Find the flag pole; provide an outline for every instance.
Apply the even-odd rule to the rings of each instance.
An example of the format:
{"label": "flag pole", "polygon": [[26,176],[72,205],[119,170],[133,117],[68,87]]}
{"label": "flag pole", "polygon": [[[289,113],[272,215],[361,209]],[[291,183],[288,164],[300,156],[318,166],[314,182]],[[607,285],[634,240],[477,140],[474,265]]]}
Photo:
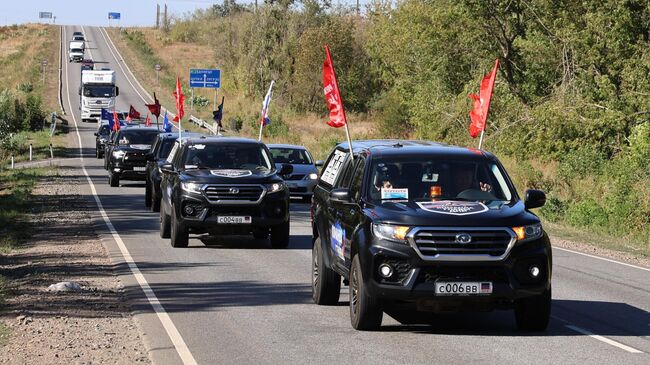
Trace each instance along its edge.
{"label": "flag pole", "polygon": [[481,132],[479,142],[478,149],[480,150],[482,146],[483,139],[484,133],[484,128]]}
{"label": "flag pole", "polygon": [[345,130],[350,152],[351,160],[354,161],[353,150],[352,144],[349,131],[347,119],[346,117]]}

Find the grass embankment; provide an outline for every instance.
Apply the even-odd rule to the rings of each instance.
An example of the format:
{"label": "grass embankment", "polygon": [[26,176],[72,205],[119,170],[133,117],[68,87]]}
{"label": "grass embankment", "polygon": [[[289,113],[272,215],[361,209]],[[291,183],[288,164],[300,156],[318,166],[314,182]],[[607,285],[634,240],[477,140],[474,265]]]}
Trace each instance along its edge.
{"label": "grass embankment", "polygon": [[[60,26],[37,24],[26,24],[0,27],[0,89],[7,89],[16,100],[24,100],[30,96],[39,99],[47,120],[43,131],[21,131],[16,133],[3,144],[5,151],[0,151],[0,164],[4,165],[8,163],[12,154],[16,162],[24,161],[29,159],[29,144],[33,144],[33,159],[42,159],[50,157],[49,144],[52,143],[55,155],[60,155],[66,144],[66,138],[62,131],[61,126],[57,126],[57,131],[51,139],[49,133],[50,116],[52,112],[60,113],[58,98]],[[42,60],[47,60],[47,66],[42,70]]]}

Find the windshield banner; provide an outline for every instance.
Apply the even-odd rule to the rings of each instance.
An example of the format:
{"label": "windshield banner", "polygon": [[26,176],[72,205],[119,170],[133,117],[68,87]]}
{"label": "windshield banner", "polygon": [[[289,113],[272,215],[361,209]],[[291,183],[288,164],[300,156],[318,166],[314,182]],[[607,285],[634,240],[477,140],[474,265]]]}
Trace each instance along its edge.
{"label": "windshield banner", "polygon": [[428,202],[417,202],[421,209],[435,213],[460,216],[482,213],[488,211],[488,207],[482,203],[478,202],[454,201],[430,201]]}

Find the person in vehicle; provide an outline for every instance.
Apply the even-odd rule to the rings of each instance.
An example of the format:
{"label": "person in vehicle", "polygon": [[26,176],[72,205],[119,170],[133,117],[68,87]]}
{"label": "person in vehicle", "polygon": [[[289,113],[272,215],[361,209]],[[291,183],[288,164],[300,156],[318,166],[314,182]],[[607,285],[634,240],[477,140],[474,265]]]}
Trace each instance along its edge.
{"label": "person in vehicle", "polygon": [[[453,188],[456,193],[460,193],[466,190],[471,189],[476,189],[478,188],[482,191],[487,192],[491,192],[492,188],[490,184],[479,181],[475,181],[474,175],[476,168],[471,165],[459,165],[451,171],[452,173]],[[478,182],[478,185],[475,183]]]}

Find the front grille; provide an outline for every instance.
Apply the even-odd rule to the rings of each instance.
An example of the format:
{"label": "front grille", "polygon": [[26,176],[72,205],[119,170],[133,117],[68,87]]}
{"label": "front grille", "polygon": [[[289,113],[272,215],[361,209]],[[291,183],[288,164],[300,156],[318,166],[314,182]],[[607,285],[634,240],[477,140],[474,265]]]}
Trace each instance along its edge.
{"label": "front grille", "polygon": [[286,180],[301,180],[306,176],[303,174],[293,174],[286,178]]}
{"label": "front grille", "polygon": [[143,152],[127,152],[123,158],[123,163],[127,166],[146,166],[146,154]]}
{"label": "front grille", "polygon": [[217,203],[255,203],[261,199],[265,191],[261,185],[210,185],[205,188],[205,195],[209,201]]}
{"label": "front grille", "polygon": [[[504,258],[515,239],[514,234],[509,230],[502,228],[489,229],[481,228],[460,228],[422,228],[414,230],[414,233],[410,234],[410,239],[412,243],[422,256],[426,259],[435,259],[444,260],[460,256],[459,260],[470,255],[477,260],[496,260]],[[457,237],[463,234],[467,235],[471,238],[470,242],[460,243]]]}

